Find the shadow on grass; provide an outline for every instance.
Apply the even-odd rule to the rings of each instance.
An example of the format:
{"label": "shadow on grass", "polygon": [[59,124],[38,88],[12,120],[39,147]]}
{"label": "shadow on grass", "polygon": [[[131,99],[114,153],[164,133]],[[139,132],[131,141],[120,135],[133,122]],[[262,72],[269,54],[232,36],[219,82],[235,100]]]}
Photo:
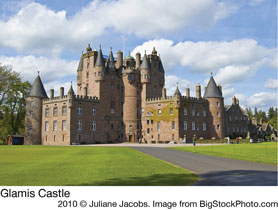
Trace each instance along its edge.
{"label": "shadow on grass", "polygon": [[174,174],[168,173],[170,174],[155,174],[150,176],[142,177],[133,177],[108,179],[104,181],[95,181],[87,183],[73,184],[69,184],[69,186],[178,186],[191,185],[196,182],[199,178],[197,175],[193,174]]}
{"label": "shadow on grass", "polygon": [[200,181],[194,184],[194,186],[277,186],[277,172],[273,171],[269,171],[249,170],[232,170],[230,171],[219,171],[202,174],[199,176],[201,177]]}

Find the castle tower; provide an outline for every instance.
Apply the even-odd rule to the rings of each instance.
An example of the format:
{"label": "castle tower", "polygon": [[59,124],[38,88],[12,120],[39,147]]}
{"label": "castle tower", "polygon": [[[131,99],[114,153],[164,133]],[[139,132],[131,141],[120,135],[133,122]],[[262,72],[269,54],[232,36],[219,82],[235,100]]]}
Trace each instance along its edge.
{"label": "castle tower", "polygon": [[101,47],[102,46],[100,46],[96,61],[95,66],[95,81],[101,81],[105,80],[105,66],[102,52]]}
{"label": "castle tower", "polygon": [[140,137],[140,127],[141,123],[140,116],[141,103],[140,96],[140,72],[134,68],[136,64],[134,59],[130,54],[124,58],[124,70],[122,70],[122,77],[124,89],[124,93],[123,114],[123,120],[125,132],[124,141],[131,142],[138,142],[138,138]]}
{"label": "castle tower", "polygon": [[24,144],[29,145],[34,145],[41,144],[42,119],[42,107],[43,99],[48,98],[42,82],[40,76],[38,75],[32,85],[32,87],[28,97],[26,99],[26,106],[25,125],[25,129]]}
{"label": "castle tower", "polygon": [[214,137],[218,139],[222,139],[225,137],[224,116],[224,101],[221,90],[217,86],[215,82],[213,77],[211,76],[205,91],[204,98],[208,100],[209,104],[208,123],[208,127],[209,135],[210,137]]}
{"label": "castle tower", "polygon": [[83,63],[83,53],[82,53],[79,63],[77,71],[77,84],[79,87],[82,83],[82,77]]}

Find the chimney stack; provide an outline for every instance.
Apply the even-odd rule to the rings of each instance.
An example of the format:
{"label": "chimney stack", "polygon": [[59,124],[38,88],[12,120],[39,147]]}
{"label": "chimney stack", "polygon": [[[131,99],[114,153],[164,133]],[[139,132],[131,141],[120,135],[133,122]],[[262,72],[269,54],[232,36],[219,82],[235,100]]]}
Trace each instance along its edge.
{"label": "chimney stack", "polygon": [[140,68],[141,55],[138,51],[136,54],[136,68]]}
{"label": "chimney stack", "polygon": [[188,86],[186,89],[186,97],[189,98],[190,96],[190,88]]}
{"label": "chimney stack", "polygon": [[64,97],[64,87],[60,87],[60,96],[61,98]]}
{"label": "chimney stack", "polygon": [[53,99],[54,97],[54,89],[50,89],[50,99]]}
{"label": "chimney stack", "polygon": [[201,98],[201,87],[199,83],[196,85],[196,98],[199,99]]}

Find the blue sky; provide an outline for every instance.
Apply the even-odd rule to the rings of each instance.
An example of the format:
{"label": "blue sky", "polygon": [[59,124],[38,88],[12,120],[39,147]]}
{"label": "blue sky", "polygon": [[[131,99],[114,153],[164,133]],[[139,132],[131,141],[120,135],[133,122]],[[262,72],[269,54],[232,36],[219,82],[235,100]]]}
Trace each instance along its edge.
{"label": "blue sky", "polygon": [[[230,104],[232,96],[236,95],[239,99],[242,107],[258,107],[265,110],[270,106],[277,106],[277,0],[245,0],[239,1],[197,0],[193,1],[173,0],[135,0],[131,1],[125,0],[112,1],[68,0],[6,1],[0,0],[0,63],[13,65],[15,71],[20,72],[24,80],[32,82],[39,69],[47,90],[54,87],[57,91],[60,86],[68,88],[71,80],[75,82],[76,70],[82,49],[84,52],[89,42],[94,50],[101,44],[104,54],[108,54],[111,46],[115,55],[118,49],[124,50],[127,56],[129,50],[133,56],[137,51],[150,53],[154,46],[161,56],[166,73],[166,82],[167,94],[172,95],[177,81],[183,94],[189,85],[193,96],[195,92],[195,86],[198,82],[204,87],[212,71],[216,81],[222,85],[226,104]],[[125,40],[125,48],[123,49],[123,40]]]}

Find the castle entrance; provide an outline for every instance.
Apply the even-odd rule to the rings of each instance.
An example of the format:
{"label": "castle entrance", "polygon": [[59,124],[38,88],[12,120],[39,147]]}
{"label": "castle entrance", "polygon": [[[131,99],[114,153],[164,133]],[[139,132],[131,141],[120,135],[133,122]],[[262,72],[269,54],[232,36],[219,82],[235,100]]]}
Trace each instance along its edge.
{"label": "castle entrance", "polygon": [[133,135],[129,135],[129,142],[134,142],[134,140]]}

